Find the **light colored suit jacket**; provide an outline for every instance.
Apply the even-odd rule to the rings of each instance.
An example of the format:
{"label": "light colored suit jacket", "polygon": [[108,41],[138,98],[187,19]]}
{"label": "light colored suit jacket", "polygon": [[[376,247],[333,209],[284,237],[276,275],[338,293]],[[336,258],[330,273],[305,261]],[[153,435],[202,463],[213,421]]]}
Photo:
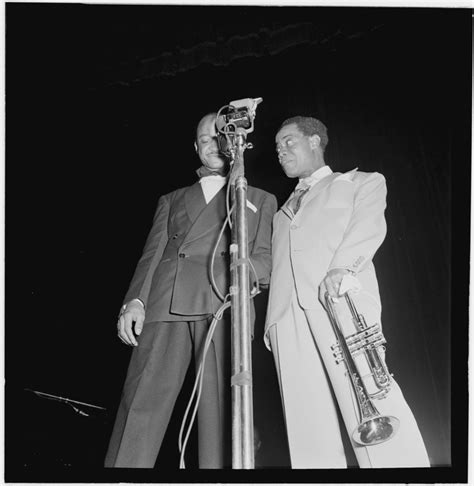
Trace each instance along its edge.
{"label": "light colored suit jacket", "polygon": [[378,285],[372,258],[386,236],[386,224],[384,214],[386,206],[386,186],[384,177],[378,173],[364,173],[355,169],[347,173],[332,173],[315,184],[304,197],[300,209],[294,217],[286,202],[275,215],[273,225],[272,250],[272,271],[265,330],[266,342],[268,347],[267,334],[269,327],[280,322],[289,308],[292,294],[296,290],[299,303],[305,309],[323,309],[319,298],[319,286],[328,271],[335,268],[344,268],[355,272],[365,291],[371,294],[380,306]]}
{"label": "light colored suit jacket", "polygon": [[[160,197],[152,228],[149,234],[142,256],[139,261],[124,302],[139,298],[146,304],[145,323],[153,321],[177,321],[201,319],[217,310],[222,303],[211,286],[209,271],[211,254],[226,216],[225,187],[218,192],[210,202],[206,205],[201,185],[197,182],[191,186],[180,189]],[[276,196],[249,185],[247,193],[248,205],[247,211],[249,255],[258,275],[261,284],[268,284],[270,275],[271,259],[271,223],[277,208]],[[220,241],[215,255],[214,270],[216,284],[222,294],[227,295],[229,283],[229,231],[226,231]]]}

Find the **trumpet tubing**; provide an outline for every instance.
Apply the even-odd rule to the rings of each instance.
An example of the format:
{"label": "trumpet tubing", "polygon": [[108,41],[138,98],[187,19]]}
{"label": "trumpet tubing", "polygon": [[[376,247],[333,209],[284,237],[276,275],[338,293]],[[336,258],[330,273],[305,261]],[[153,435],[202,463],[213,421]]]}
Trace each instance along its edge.
{"label": "trumpet tubing", "polygon": [[[384,350],[383,346],[386,342],[379,324],[368,326],[363,315],[358,312],[354,303],[348,292],[344,294],[346,304],[349,309],[356,332],[345,337],[334,303],[327,292],[325,296],[329,318],[337,339],[337,343],[331,347],[337,364],[344,362],[357,401],[360,414],[359,426],[353,431],[352,438],[361,445],[374,445],[391,439],[398,429],[399,421],[395,416],[383,416],[379,413],[372,400],[384,397],[389,392],[392,379],[383,359],[380,355],[379,350]],[[356,360],[362,359],[368,369],[368,373],[362,374]],[[369,388],[374,389],[370,394]]]}

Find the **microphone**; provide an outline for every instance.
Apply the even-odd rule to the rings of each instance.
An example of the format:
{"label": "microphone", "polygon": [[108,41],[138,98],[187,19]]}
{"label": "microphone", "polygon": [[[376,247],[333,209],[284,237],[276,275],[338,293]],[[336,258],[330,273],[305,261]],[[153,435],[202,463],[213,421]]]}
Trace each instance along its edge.
{"label": "microphone", "polygon": [[255,99],[249,98],[233,101],[223,107],[218,111],[215,124],[216,128],[219,151],[224,155],[231,157],[231,149],[236,132],[245,132],[245,135],[252,132],[254,128],[254,120],[256,116],[256,106],[264,100],[260,97]]}

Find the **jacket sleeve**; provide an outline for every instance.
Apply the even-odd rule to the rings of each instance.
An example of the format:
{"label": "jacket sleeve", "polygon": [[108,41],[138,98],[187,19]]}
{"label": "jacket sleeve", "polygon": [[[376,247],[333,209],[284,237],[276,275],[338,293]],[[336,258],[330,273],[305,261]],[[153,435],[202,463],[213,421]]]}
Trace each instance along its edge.
{"label": "jacket sleeve", "polygon": [[[265,194],[262,205],[260,209],[260,216],[256,233],[252,248],[249,255],[258,277],[259,284],[264,286],[269,284],[271,271],[271,250],[272,228],[272,223],[273,217],[277,210],[277,201],[275,196],[271,194]],[[255,280],[251,270],[251,281]]]}
{"label": "jacket sleeve", "polygon": [[126,303],[133,299],[138,298],[146,305],[154,272],[163,254],[163,252],[168,240],[168,223],[170,207],[169,196],[162,196],[159,200],[156,212],[154,218],[152,228],[147,238],[143,253],[138,263],[133,277],[124,301]]}
{"label": "jacket sleeve", "polygon": [[343,237],[342,241],[337,249],[329,266],[328,270],[336,268],[344,268],[356,273],[361,271],[367,263],[371,261],[374,255],[384,240],[386,233],[386,223],[384,213],[386,206],[386,198],[387,190],[384,176],[378,173],[372,173],[358,188],[354,196],[354,206],[352,215]]}

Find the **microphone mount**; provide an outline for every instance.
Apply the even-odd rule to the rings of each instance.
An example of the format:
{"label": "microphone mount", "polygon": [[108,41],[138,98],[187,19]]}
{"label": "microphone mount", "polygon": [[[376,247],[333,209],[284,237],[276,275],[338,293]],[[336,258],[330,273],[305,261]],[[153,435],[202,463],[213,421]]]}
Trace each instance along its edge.
{"label": "microphone mount", "polygon": [[247,98],[239,100],[233,101],[219,109],[216,119],[216,129],[218,136],[218,143],[220,152],[226,156],[231,158],[231,163],[237,158],[237,144],[242,149],[250,149],[254,146],[250,143],[246,143],[246,138],[249,133],[253,132],[257,105],[264,100],[261,98]]}

